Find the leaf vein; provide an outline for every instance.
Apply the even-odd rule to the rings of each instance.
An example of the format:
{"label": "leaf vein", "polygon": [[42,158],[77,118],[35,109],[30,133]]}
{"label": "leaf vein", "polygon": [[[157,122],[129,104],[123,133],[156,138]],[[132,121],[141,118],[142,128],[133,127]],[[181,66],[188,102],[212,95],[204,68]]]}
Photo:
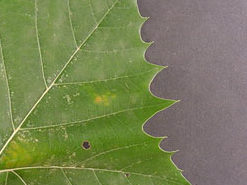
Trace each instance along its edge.
{"label": "leaf vein", "polygon": [[3,53],[2,42],[0,38],[0,52],[3,64],[4,74],[6,81],[7,88],[8,94],[9,111],[10,117],[10,118],[13,130],[15,130],[15,128],[13,120],[12,106],[10,92],[9,82],[8,81],[10,80],[8,80],[6,67],[5,64],[6,66]]}
{"label": "leaf vein", "polygon": [[43,59],[41,51],[40,42],[39,36],[38,33],[38,13],[37,0],[35,0],[35,25],[36,37],[38,48],[40,60],[41,68],[42,75],[44,83],[46,87],[47,90],[48,87],[45,76],[44,67]]}
{"label": "leaf vein", "polygon": [[24,185],[28,185],[27,184],[24,180],[17,172],[13,171],[11,172],[16,175],[21,181]]}
{"label": "leaf vein", "polygon": [[67,181],[70,185],[72,185],[71,181],[69,179],[64,171],[65,170],[61,168],[61,171]]}
{"label": "leaf vein", "polygon": [[114,112],[107,114],[102,115],[95,117],[83,120],[74,121],[72,122],[64,123],[53,125],[44,126],[36,127],[26,127],[19,129],[22,130],[29,130],[42,129],[46,129],[56,127],[60,127],[67,126],[75,124],[78,124],[86,122],[93,120],[94,120],[107,117],[107,116],[111,116],[126,112],[140,109],[155,107],[157,106],[164,105],[164,102],[163,104],[159,104],[148,106],[137,107],[125,109],[120,111]]}
{"label": "leaf vein", "polygon": [[108,150],[102,152],[92,156],[81,162],[84,163],[93,159],[102,155],[106,155],[105,154],[120,150],[125,149],[131,148],[133,147],[140,146],[145,144],[147,143],[136,143],[138,144],[126,145],[128,146],[119,147]]}
{"label": "leaf vein", "polygon": [[97,20],[95,15],[94,12],[91,0],[88,0],[90,8],[91,11],[90,11],[95,23],[97,23]]}
{"label": "leaf vein", "polygon": [[118,173],[122,173],[126,174],[127,173],[135,175],[137,175],[145,177],[152,177],[158,179],[164,180],[168,182],[173,182],[179,184],[181,184],[175,180],[177,179],[175,179],[171,180],[166,177],[141,173],[128,171],[114,170],[110,169],[96,168],[86,168],[82,167],[64,166],[35,166],[31,167],[25,167],[10,169],[0,170],[0,174],[2,172],[12,172],[14,170],[21,170],[38,169],[64,169],[79,170],[83,170],[100,171],[109,172]]}
{"label": "leaf vein", "polygon": [[[132,185],[133,184],[129,181],[128,177],[124,178],[127,180],[128,184]],[[124,175],[124,174],[123,173],[123,175]]]}
{"label": "leaf vein", "polygon": [[73,25],[71,16],[72,14],[70,4],[70,0],[68,0],[67,3],[68,9],[68,13],[70,25],[71,30],[74,42],[76,47],[78,47],[77,42],[75,36]]}
{"label": "leaf vein", "polygon": [[154,185],[152,178],[151,176],[150,181],[152,184],[153,185]]}
{"label": "leaf vein", "polygon": [[120,169],[120,171],[122,171],[126,169],[130,168],[138,164],[148,161],[153,159],[153,157],[146,159],[142,161],[137,161]]}
{"label": "leaf vein", "polygon": [[144,74],[148,73],[152,71],[154,71],[154,69],[153,69],[143,72],[133,75],[130,75],[122,76],[111,78],[99,80],[85,81],[70,82],[66,82],[62,83],[64,82],[55,83],[54,86],[70,85],[75,85],[88,84],[95,83],[104,82],[117,80],[126,78],[137,77]]}
{"label": "leaf vein", "polygon": [[9,172],[5,172],[7,173],[6,176],[5,181],[5,185],[9,184],[8,183],[8,178]]}
{"label": "leaf vein", "polygon": [[97,175],[94,170],[92,170],[96,180],[97,180],[98,184],[101,185],[102,185],[102,184],[99,179]]}
{"label": "leaf vein", "polygon": [[101,19],[95,27],[80,45],[74,52],[69,59],[65,64],[64,66],[56,77],[50,85],[44,92],[37,101],[26,115],[22,121],[19,125],[14,131],[2,148],[0,151],[0,155],[1,155],[3,151],[4,151],[8,144],[14,137],[18,131],[19,131],[23,124],[32,112],[43,98],[49,91],[53,86],[57,80],[69,64],[73,58],[81,48],[93,34],[97,29],[98,27],[105,18],[109,13],[115,6],[119,0],[116,0],[113,4],[111,8],[109,9],[108,10]]}
{"label": "leaf vein", "polygon": [[141,49],[141,47],[134,47],[132,48],[116,48],[112,50],[94,50],[86,49],[82,50],[85,52],[92,53],[115,53],[128,51],[132,50]]}

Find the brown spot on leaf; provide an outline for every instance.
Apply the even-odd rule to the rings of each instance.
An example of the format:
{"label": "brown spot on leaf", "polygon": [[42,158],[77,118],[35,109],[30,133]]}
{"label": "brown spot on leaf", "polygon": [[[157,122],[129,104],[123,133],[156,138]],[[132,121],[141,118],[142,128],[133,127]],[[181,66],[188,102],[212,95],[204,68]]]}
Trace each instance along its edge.
{"label": "brown spot on leaf", "polygon": [[129,173],[125,173],[125,175],[127,178],[131,175]]}
{"label": "brown spot on leaf", "polygon": [[90,141],[84,141],[82,144],[83,149],[87,150],[91,148],[91,146],[89,142]]}

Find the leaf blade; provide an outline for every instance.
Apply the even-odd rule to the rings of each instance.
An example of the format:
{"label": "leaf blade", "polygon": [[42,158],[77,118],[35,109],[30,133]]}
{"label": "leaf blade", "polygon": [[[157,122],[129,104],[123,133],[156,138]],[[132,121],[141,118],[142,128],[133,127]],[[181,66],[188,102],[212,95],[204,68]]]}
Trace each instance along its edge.
{"label": "leaf blade", "polygon": [[[149,138],[140,128],[153,114],[176,103],[172,100],[164,100],[153,96],[149,90],[149,84],[154,75],[163,68],[145,62],[143,56],[148,44],[142,43],[138,30],[144,19],[140,17],[136,9],[137,3],[133,0],[119,1],[105,0],[103,6],[101,1],[95,0],[86,2],[90,9],[91,19],[95,19],[95,24],[87,24],[90,28],[85,29],[83,41],[80,39],[81,31],[79,16],[82,3],[76,0],[66,1],[60,3],[54,14],[49,18],[49,7],[55,7],[57,1],[36,1],[42,4],[26,4],[35,10],[32,15],[32,23],[38,25],[32,29],[36,40],[35,56],[39,64],[39,88],[34,90],[42,94],[29,110],[3,147],[0,153],[0,172],[4,173],[12,171],[11,180],[14,174],[28,184],[35,182],[37,184],[73,184],[73,180],[79,180],[74,177],[69,177],[77,174],[72,170],[92,170],[94,179],[90,184],[124,184],[139,183],[138,175],[148,177],[151,183],[153,178],[159,177],[163,183],[188,184],[181,176],[180,172],[170,161],[171,153],[161,151],[157,146],[160,141],[154,138]],[[50,45],[47,39],[52,37],[52,33],[60,34],[58,40]],[[52,27],[48,24],[50,19],[54,19],[57,27]],[[48,37],[44,38],[45,27],[50,28]],[[63,43],[59,43],[64,36],[68,40]],[[90,73],[81,73],[85,67]],[[98,62],[99,70],[93,70]],[[49,178],[44,175],[45,171],[50,174]],[[37,28],[40,23],[44,26],[39,26],[43,31]],[[128,179],[128,175],[132,176],[132,180]],[[41,8],[48,6],[47,10]],[[48,88],[44,89],[47,82]],[[48,46],[44,51],[44,45]],[[44,64],[40,62],[44,58]],[[77,43],[81,44],[76,48]],[[57,56],[57,52],[62,55]],[[70,58],[68,53],[72,53]],[[41,12],[44,10],[48,13]],[[60,19],[65,21],[59,22]]]}

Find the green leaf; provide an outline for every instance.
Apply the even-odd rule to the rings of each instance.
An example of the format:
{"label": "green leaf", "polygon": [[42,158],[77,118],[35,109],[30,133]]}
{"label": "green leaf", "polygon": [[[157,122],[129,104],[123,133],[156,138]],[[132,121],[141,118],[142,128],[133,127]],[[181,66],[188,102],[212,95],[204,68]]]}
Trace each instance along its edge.
{"label": "green leaf", "polygon": [[182,176],[180,171],[170,160],[172,153],[162,151],[158,146],[162,138],[155,138],[147,136],[142,129],[143,124],[155,113],[174,104],[174,100],[165,100],[155,97],[150,93],[149,86],[151,79],[163,68],[146,62],[143,55],[149,45],[141,40],[139,32],[141,24],[146,20],[139,15],[136,0],[0,0],[0,103],[0,185],[17,185],[21,184],[36,185],[80,185],[112,185],[129,184],[138,185],[189,184]]}

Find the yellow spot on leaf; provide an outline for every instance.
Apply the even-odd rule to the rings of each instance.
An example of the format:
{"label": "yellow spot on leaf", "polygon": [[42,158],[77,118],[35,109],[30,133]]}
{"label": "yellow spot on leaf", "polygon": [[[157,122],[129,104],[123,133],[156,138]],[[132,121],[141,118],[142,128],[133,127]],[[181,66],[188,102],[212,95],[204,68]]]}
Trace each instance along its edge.
{"label": "yellow spot on leaf", "polygon": [[112,101],[112,100],[116,98],[116,95],[109,92],[108,93],[101,95],[96,95],[94,101],[95,104],[100,104],[106,106],[108,106]]}
{"label": "yellow spot on leaf", "polygon": [[102,100],[101,96],[97,96],[95,99],[95,103],[101,103],[102,101]]}

